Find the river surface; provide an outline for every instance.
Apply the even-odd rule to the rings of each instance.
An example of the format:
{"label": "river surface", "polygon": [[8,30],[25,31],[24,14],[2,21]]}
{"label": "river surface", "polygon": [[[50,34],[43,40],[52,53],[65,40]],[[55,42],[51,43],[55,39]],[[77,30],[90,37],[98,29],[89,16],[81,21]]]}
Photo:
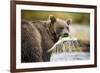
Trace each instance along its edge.
{"label": "river surface", "polygon": [[71,60],[69,61],[74,60],[89,60],[90,58],[90,53],[88,52],[64,52],[62,53],[52,53],[50,61],[52,62],[53,61],[57,62],[58,61],[68,61]]}

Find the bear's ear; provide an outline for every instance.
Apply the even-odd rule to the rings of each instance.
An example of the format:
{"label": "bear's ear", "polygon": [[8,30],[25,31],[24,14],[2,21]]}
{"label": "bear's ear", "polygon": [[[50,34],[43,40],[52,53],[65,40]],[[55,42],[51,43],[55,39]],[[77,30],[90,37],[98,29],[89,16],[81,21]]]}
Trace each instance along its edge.
{"label": "bear's ear", "polygon": [[69,25],[72,23],[72,19],[68,19],[67,22],[68,26]]}
{"label": "bear's ear", "polygon": [[52,15],[49,15],[49,19],[53,25],[56,21],[56,18]]}

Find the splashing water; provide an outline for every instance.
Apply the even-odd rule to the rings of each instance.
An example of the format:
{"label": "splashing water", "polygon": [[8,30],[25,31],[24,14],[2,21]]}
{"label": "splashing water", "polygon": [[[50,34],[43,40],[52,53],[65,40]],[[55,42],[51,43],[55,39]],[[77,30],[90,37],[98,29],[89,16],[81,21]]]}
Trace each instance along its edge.
{"label": "splashing water", "polygon": [[56,44],[55,42],[55,44],[52,48],[47,51],[50,52],[57,53],[62,52],[81,52],[82,51],[78,41],[77,38],[69,37],[65,37],[67,38],[64,37],[62,38],[60,38]]}
{"label": "splashing water", "polygon": [[55,44],[52,48],[48,50],[48,52],[52,52],[52,54],[50,59],[51,63],[53,61],[57,62],[58,61],[68,61],[71,60],[69,61],[74,60],[89,60],[90,58],[90,53],[88,52],[84,52],[83,53],[82,48],[79,43],[77,38],[73,37],[66,37],[68,38],[63,37],[65,38],[60,38],[56,44],[55,42]]}

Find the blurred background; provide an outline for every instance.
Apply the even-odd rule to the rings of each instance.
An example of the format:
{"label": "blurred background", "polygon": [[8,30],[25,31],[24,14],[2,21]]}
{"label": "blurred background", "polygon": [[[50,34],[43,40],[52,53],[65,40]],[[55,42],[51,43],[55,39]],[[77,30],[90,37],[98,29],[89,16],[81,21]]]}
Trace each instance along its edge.
{"label": "blurred background", "polygon": [[45,21],[48,20],[49,15],[53,15],[57,18],[63,19],[63,20],[67,21],[67,19],[72,19],[72,24],[70,26],[70,33],[72,37],[76,37],[77,38],[79,42],[81,47],[83,48],[80,48],[84,50],[83,51],[87,52],[88,51],[89,53],[90,49],[90,14],[88,13],[84,13],[80,12],[82,13],[74,12],[67,12],[53,11],[42,11],[28,10],[21,10],[21,19],[29,20],[33,21],[36,20],[41,20]]}
{"label": "blurred background", "polygon": [[87,25],[91,24],[90,23],[90,14],[88,13],[81,13],[71,12],[67,12],[53,11],[35,11],[31,10],[33,11],[29,10],[22,10],[22,18],[29,20],[47,20],[49,15],[51,15],[51,14],[58,18],[65,19],[63,20],[72,19],[73,20],[73,24],[83,24],[83,23]]}

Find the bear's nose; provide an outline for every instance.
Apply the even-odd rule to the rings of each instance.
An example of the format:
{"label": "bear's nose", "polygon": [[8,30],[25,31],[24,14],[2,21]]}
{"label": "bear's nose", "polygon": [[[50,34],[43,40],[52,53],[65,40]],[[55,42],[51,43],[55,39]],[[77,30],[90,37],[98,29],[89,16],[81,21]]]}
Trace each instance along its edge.
{"label": "bear's nose", "polygon": [[64,33],[63,37],[68,37],[70,35],[68,33]]}

